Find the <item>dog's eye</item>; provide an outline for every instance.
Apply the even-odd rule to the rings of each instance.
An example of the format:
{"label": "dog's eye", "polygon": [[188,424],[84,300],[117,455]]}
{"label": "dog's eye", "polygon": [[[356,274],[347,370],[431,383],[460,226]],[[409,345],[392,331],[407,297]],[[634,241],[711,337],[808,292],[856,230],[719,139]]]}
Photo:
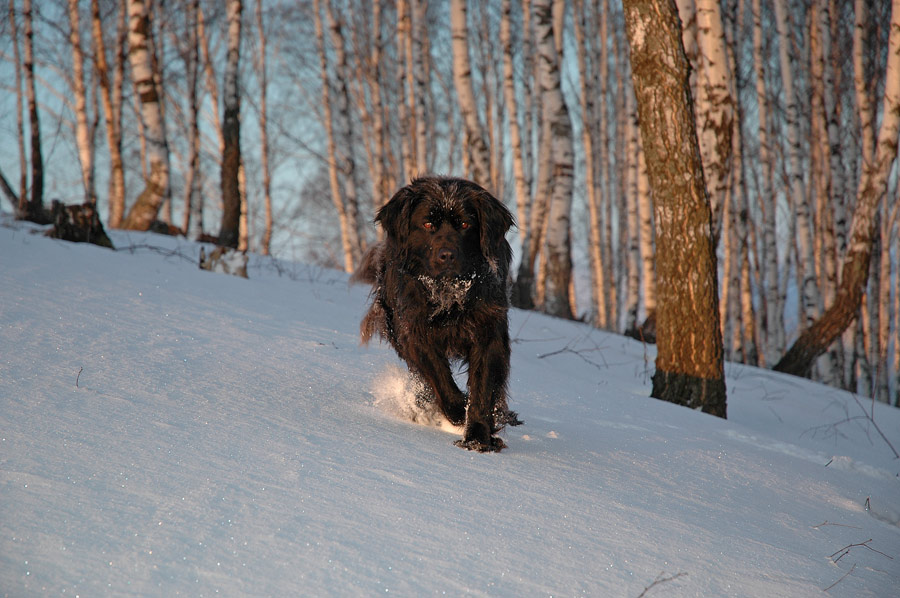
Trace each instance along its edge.
{"label": "dog's eye", "polygon": [[423,228],[424,228],[427,230],[433,230],[434,228],[434,224],[431,222],[426,222],[423,224]]}
{"label": "dog's eye", "polygon": [[468,229],[470,227],[470,223],[466,221],[461,221],[460,224],[460,228],[464,230]]}

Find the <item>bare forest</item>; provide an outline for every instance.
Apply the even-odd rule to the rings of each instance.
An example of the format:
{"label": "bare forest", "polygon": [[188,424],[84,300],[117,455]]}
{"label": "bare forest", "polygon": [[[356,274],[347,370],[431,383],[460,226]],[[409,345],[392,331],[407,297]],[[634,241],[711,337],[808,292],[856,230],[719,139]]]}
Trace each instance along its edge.
{"label": "bare forest", "polygon": [[[515,215],[512,304],[586,322],[652,343],[674,335],[671,318],[702,318],[717,335],[710,360],[739,362],[802,375],[900,407],[900,195],[897,148],[900,125],[900,0],[41,0],[6,0],[0,30],[0,209],[22,219],[46,223],[51,202],[95,205],[106,228],[162,232],[353,272],[367,246],[379,239],[373,213],[417,174],[437,173],[471,178],[500,198]],[[669,40],[685,60],[676,73],[648,60],[669,23],[678,36]],[[710,282],[689,307],[673,311],[672,287],[703,272]],[[703,262],[677,262],[702,235]],[[677,139],[688,161],[666,151],[667,138]],[[664,82],[675,73],[684,78],[684,89]],[[660,7],[671,9],[672,20],[656,20]],[[659,87],[679,92],[666,100]]]}

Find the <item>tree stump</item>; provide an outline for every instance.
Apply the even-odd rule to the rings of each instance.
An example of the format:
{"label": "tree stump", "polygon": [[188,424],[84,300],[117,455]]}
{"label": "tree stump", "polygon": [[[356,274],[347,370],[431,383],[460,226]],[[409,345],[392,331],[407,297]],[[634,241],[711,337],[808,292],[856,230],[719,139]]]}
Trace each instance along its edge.
{"label": "tree stump", "polygon": [[105,232],[94,205],[90,203],[86,203],[79,205],[66,205],[57,200],[52,201],[50,213],[53,227],[46,232],[46,236],[73,242],[83,242],[95,244],[106,248],[115,249],[110,239]]}

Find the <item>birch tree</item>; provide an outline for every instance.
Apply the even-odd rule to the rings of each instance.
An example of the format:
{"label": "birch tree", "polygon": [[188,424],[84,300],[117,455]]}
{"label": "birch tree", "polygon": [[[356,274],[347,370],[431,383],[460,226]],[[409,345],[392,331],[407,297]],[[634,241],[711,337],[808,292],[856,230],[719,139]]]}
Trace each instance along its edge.
{"label": "birch tree", "polygon": [[124,163],[122,153],[122,110],[125,55],[125,45],[128,33],[125,6],[117,5],[116,34],[113,47],[114,60],[112,70],[108,64],[106,43],[103,32],[99,0],[91,0],[92,28],[94,55],[94,66],[98,74],[101,102],[103,108],[110,165],[108,192],[108,223],[111,228],[121,227],[125,208],[125,186]]}
{"label": "birch tree", "polygon": [[490,154],[487,146],[483,129],[479,117],[471,79],[471,65],[469,54],[467,15],[467,0],[450,0],[453,66],[453,80],[461,115],[463,119],[466,132],[464,147],[464,157],[468,157],[468,168],[474,181],[483,186],[491,187],[490,172]]}
{"label": "birch tree", "polygon": [[607,317],[605,295],[603,288],[604,266],[602,231],[602,201],[601,194],[602,186],[597,181],[597,157],[600,151],[595,146],[595,124],[597,120],[594,99],[597,95],[594,84],[595,76],[589,58],[592,54],[589,49],[585,34],[589,27],[588,15],[583,0],[576,0],[574,7],[574,30],[576,41],[576,51],[580,80],[579,99],[582,117],[582,142],[585,158],[585,191],[589,217],[588,228],[588,252],[591,281],[592,314],[591,319],[598,326],[601,321],[605,324]]}
{"label": "birch tree", "polygon": [[515,78],[513,60],[513,44],[511,30],[511,22],[512,4],[511,0],[503,0],[501,11],[500,39],[503,50],[503,89],[509,127],[510,145],[512,152],[513,171],[518,220],[521,224],[519,231],[520,239],[524,241],[527,221],[527,207],[530,206],[531,196],[525,166],[523,142],[519,121],[519,103],[516,93]]}
{"label": "birch tree", "polygon": [[327,20],[335,56],[336,92],[335,97],[337,136],[339,142],[335,155],[339,172],[343,175],[343,201],[346,207],[349,226],[357,232],[353,254],[354,264],[358,264],[364,248],[361,236],[362,222],[359,215],[357,191],[355,158],[353,153],[354,141],[353,122],[350,111],[350,99],[348,86],[351,77],[342,29],[342,20],[335,17],[332,1],[327,0],[326,5]]}
{"label": "birch tree", "polygon": [[812,325],[805,329],[787,352],[775,366],[776,370],[802,376],[808,375],[815,359],[826,352],[828,347],[854,320],[860,307],[868,278],[879,205],[887,191],[888,178],[897,155],[898,135],[900,131],[900,0],[892,0],[885,83],[882,104],[882,120],[872,162],[863,163],[862,177],[858,186],[848,248],[843,261],[841,280],[834,302]]}
{"label": "birch tree", "polygon": [[41,144],[40,125],[35,86],[34,55],[34,38],[31,0],[24,0],[23,9],[24,45],[23,49],[24,65],[24,79],[30,128],[31,168],[31,192],[29,198],[24,192],[20,195],[17,217],[23,219],[41,223],[47,222],[49,218],[44,209],[43,203],[44,170]]}
{"label": "birch tree", "polygon": [[13,48],[14,74],[14,81],[16,97],[16,133],[19,161],[19,183],[18,192],[14,192],[7,181],[6,185],[8,198],[13,205],[14,212],[19,206],[19,198],[26,195],[28,176],[28,161],[25,148],[25,136],[23,115],[24,109],[24,97],[22,77],[22,62],[20,54],[16,16],[15,0],[9,0],[8,12],[11,37]]}
{"label": "birch tree", "polygon": [[[562,92],[560,71],[562,63],[562,11],[554,19],[552,0],[534,0],[535,36],[538,47],[538,69],[542,106],[542,119],[548,124],[543,130],[550,135],[550,153],[542,156],[544,160],[552,161],[552,182],[549,200],[549,209],[544,262],[546,266],[546,287],[543,294],[543,309],[546,313],[560,317],[572,318],[570,291],[572,271],[570,218],[572,205],[574,158],[572,127],[568,110]],[[559,41],[555,39],[558,31]]]}
{"label": "birch tree", "polygon": [[256,0],[255,15],[258,37],[258,52],[257,75],[259,79],[259,114],[260,140],[260,152],[265,219],[264,228],[261,244],[261,253],[269,256],[273,223],[271,189],[271,176],[269,162],[267,89],[268,85],[267,68],[267,54],[266,33],[263,20],[262,0]]}
{"label": "birch tree", "polygon": [[222,124],[224,143],[220,173],[223,209],[218,242],[223,246],[237,248],[240,239],[241,195],[239,184],[239,172],[241,163],[239,65],[240,57],[242,0],[228,0],[226,5],[227,17],[227,48],[223,87],[224,110]]}
{"label": "birch tree", "polygon": [[689,84],[689,66],[682,42],[678,11],[673,0],[624,0],[626,30],[631,50],[632,75],[655,210],[658,254],[657,269],[659,301],[657,312],[658,352],[651,396],[696,408],[721,417],[726,417],[726,404],[722,340],[718,319],[718,298],[715,249],[711,227],[711,213],[704,181]]}
{"label": "birch tree", "polygon": [[341,190],[336,143],[337,135],[334,124],[328,64],[321,11],[321,0],[314,0],[314,14],[317,45],[319,53],[322,93],[323,116],[327,139],[329,181],[332,199],[339,218],[345,271],[352,272],[358,264],[361,252],[355,213],[348,208]]}
{"label": "birch tree", "polygon": [[780,68],[785,100],[785,124],[787,131],[787,152],[789,159],[786,168],[790,186],[789,197],[796,217],[797,265],[800,290],[801,308],[804,320],[803,325],[808,326],[818,315],[821,305],[821,299],[815,275],[815,259],[813,247],[812,221],[809,201],[804,183],[801,157],[800,116],[798,101],[794,88],[795,75],[791,64],[792,40],[789,30],[787,10],[783,2],[775,2],[776,27],[778,32]]}
{"label": "birch tree", "polygon": [[188,35],[186,40],[180,40],[182,44],[181,52],[185,70],[185,83],[187,92],[188,128],[187,134],[188,150],[188,167],[184,193],[182,230],[190,239],[199,239],[204,231],[202,185],[200,164],[199,95],[198,91],[200,63],[200,0],[190,0],[187,5],[188,15]]}
{"label": "birch tree", "polygon": [[698,57],[700,68],[697,85],[696,107],[697,129],[712,211],[714,238],[718,240],[725,204],[731,183],[732,164],[732,143],[735,96],[732,76],[727,58],[726,43],[719,0],[696,0],[696,10]]}
{"label": "birch tree", "polygon": [[150,22],[143,0],[128,0],[129,33],[128,37],[130,62],[133,80],[140,102],[141,111],[140,115],[147,147],[147,156],[149,163],[149,172],[145,180],[145,188],[136,199],[123,223],[123,229],[147,230],[156,218],[160,207],[170,193],[169,184],[169,151],[160,104],[160,96],[155,82],[148,42]]}
{"label": "birch tree", "polygon": [[72,62],[73,68],[72,75],[74,102],[76,143],[81,171],[82,183],[85,194],[85,202],[96,204],[94,157],[94,137],[88,114],[87,92],[84,79],[85,58],[81,40],[81,25],[79,5],[78,0],[68,0],[70,32],[69,37],[72,53]]}
{"label": "birch tree", "polygon": [[428,172],[428,115],[426,102],[428,83],[427,78],[428,70],[426,66],[426,51],[427,25],[426,21],[427,9],[427,0],[410,0],[412,21],[408,46],[409,50],[407,65],[409,72],[409,102],[411,111],[414,116],[415,128],[414,134],[415,144],[415,162],[417,171],[421,173]]}
{"label": "birch tree", "polygon": [[763,247],[761,263],[763,270],[764,287],[763,302],[765,309],[765,341],[763,355],[763,363],[770,366],[777,362],[785,347],[785,334],[782,303],[779,281],[779,263],[777,239],[777,200],[772,187],[772,163],[769,128],[769,104],[766,86],[766,61],[763,51],[764,35],[762,23],[762,9],[760,0],[752,0],[753,28],[753,53],[758,121],[757,136],[759,149],[758,168],[763,172],[759,178],[759,202],[763,220]]}

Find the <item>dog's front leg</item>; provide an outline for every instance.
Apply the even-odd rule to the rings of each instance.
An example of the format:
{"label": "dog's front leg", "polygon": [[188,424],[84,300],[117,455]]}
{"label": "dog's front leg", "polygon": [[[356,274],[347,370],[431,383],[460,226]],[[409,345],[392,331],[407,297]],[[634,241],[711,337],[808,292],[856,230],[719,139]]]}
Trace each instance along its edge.
{"label": "dog's front leg", "polygon": [[465,397],[453,378],[449,363],[444,357],[426,349],[405,356],[408,365],[412,372],[422,380],[433,394],[438,406],[446,419],[454,425],[461,425],[465,421],[466,403]]}
{"label": "dog's front leg", "polygon": [[457,442],[458,446],[479,452],[500,451],[506,444],[499,438],[492,435],[495,431],[494,412],[496,406],[506,406],[506,389],[509,372],[510,347],[506,328],[501,328],[479,343],[474,344],[469,357],[469,377],[468,381],[469,397],[466,412],[466,419],[463,439]]}

